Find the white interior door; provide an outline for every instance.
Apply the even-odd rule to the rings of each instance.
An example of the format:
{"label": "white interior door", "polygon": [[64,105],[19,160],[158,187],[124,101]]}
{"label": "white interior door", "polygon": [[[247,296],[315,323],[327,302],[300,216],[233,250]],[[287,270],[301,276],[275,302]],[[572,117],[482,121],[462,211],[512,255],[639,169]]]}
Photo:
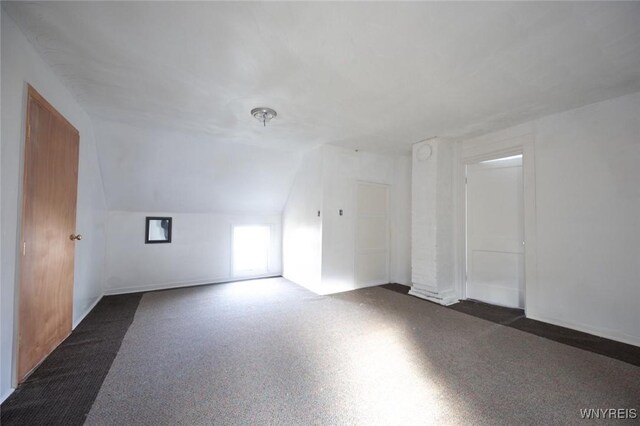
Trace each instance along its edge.
{"label": "white interior door", "polygon": [[388,186],[384,185],[362,182],[358,182],[357,187],[356,228],[355,255],[355,272],[356,286],[361,287],[373,285],[385,284],[389,282],[389,226],[388,222],[389,196]]}
{"label": "white interior door", "polygon": [[524,255],[523,198],[522,155],[503,159],[493,160],[467,166],[467,277],[466,298],[509,307],[524,308]]}

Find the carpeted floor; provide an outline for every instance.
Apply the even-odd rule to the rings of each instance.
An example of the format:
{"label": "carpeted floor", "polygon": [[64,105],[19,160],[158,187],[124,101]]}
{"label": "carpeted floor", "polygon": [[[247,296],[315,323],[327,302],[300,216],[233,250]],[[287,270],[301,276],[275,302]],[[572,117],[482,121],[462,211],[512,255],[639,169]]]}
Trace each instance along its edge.
{"label": "carpeted floor", "polygon": [[157,292],[145,294],[86,421],[89,425],[240,424],[571,424],[580,423],[580,408],[640,408],[640,367],[484,320],[379,287],[328,296],[317,296],[281,278]]}
{"label": "carpeted floor", "polygon": [[[462,300],[457,303],[447,306],[447,308],[478,317],[499,324],[510,327],[542,337],[623,361],[640,367],[640,347],[612,340],[575,330],[527,318],[523,309],[517,309],[498,306],[472,300]],[[410,287],[398,284],[386,284],[381,287],[407,295]]]}
{"label": "carpeted floor", "polygon": [[115,358],[126,332],[132,321],[142,294],[130,294],[104,297],[76,328],[73,332],[16,390],[0,407],[0,422],[3,426],[16,425],[82,425]]}

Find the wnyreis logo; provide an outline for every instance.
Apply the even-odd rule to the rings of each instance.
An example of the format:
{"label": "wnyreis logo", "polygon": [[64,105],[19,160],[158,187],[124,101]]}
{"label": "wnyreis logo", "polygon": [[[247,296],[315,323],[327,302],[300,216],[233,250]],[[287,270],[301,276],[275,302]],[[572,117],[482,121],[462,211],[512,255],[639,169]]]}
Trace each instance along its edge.
{"label": "wnyreis logo", "polygon": [[638,418],[637,409],[631,409],[621,408],[617,409],[613,408],[599,409],[590,408],[588,409],[580,409],[580,415],[582,419],[634,419]]}

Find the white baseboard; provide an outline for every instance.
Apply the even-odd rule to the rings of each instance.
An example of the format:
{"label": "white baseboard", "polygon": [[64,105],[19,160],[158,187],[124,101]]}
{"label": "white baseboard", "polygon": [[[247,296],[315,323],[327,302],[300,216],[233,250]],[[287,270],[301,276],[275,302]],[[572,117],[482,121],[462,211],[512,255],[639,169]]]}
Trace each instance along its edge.
{"label": "white baseboard", "polygon": [[15,389],[14,388],[10,388],[1,396],[0,397],[0,403],[2,403],[13,393]]}
{"label": "white baseboard", "polygon": [[458,302],[458,299],[453,291],[446,291],[442,293],[433,293],[417,288],[414,285],[409,292],[409,296],[410,295],[424,299],[445,306],[447,306]]}
{"label": "white baseboard", "polygon": [[640,347],[640,337],[630,335],[613,330],[607,329],[601,329],[587,325],[560,320],[533,312],[529,308],[526,311],[526,317],[535,320],[563,327],[572,329],[605,338]]}
{"label": "white baseboard", "polygon": [[72,329],[75,329],[84,318],[92,311],[95,306],[99,303],[103,296],[102,295],[96,299],[86,310],[78,319],[74,320],[72,327]]}
{"label": "white baseboard", "polygon": [[257,276],[232,278],[228,277],[202,281],[180,282],[165,283],[161,284],[156,284],[108,289],[105,290],[105,295],[114,295],[153,291],[198,286],[213,284],[219,284],[258,279],[282,277],[279,273],[274,274],[266,274]]}

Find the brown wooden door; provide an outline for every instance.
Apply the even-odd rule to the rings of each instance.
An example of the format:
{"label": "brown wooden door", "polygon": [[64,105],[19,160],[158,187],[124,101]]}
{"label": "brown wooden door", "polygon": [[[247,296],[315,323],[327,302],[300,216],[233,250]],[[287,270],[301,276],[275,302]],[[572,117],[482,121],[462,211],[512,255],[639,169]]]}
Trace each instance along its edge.
{"label": "brown wooden door", "polygon": [[72,305],[74,270],[74,241],[69,237],[75,233],[79,145],[79,132],[39,94],[30,85],[28,89],[23,195],[21,258],[19,300],[19,342],[17,371],[19,383],[70,334],[72,327]]}

